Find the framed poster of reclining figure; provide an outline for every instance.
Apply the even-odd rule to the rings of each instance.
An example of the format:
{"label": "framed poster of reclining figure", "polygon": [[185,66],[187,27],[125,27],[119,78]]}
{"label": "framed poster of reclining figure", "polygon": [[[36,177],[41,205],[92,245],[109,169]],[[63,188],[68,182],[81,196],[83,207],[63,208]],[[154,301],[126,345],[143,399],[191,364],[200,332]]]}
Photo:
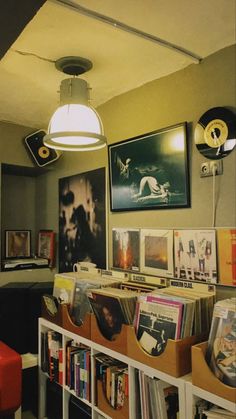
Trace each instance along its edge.
{"label": "framed poster of reclining figure", "polygon": [[180,123],[180,124],[129,139],[115,144],[109,145],[108,149],[109,155],[110,186],[111,208],[112,211],[120,211],[152,209],[181,208],[190,206],[187,139],[186,130],[186,123]]}

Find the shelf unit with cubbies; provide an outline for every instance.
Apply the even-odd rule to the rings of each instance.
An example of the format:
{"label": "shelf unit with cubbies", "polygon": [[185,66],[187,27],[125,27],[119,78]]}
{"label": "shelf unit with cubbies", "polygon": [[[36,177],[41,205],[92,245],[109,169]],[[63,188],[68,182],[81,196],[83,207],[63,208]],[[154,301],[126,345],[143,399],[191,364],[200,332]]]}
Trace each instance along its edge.
{"label": "shelf unit with cubbies", "polygon": [[[178,419],[192,419],[193,415],[195,402],[199,399],[206,400],[231,412],[236,412],[236,389],[226,386],[217,379],[211,371],[205,361],[206,341],[206,336],[202,335],[176,340],[169,339],[164,352],[158,357],[150,355],[144,351],[137,340],[133,326],[123,325],[120,333],[114,341],[107,340],[101,333],[94,314],[87,313],[83,326],[76,326],[70,316],[69,307],[65,304],[60,304],[56,316],[50,315],[43,305],[42,316],[39,320],[39,343],[41,331],[53,330],[61,334],[63,349],[70,339],[91,349],[91,361],[99,352],[122,362],[128,366],[129,386],[129,396],[120,410],[115,410],[109,403],[100,383],[96,384],[94,362],[91,362],[91,401],[81,400],[91,408],[93,419],[107,418],[136,419],[135,415],[137,403],[137,395],[135,391],[135,371],[142,371],[146,376],[160,380],[178,389],[179,414]],[[65,356],[64,354],[63,371],[64,380],[62,386],[63,419],[69,419],[69,399],[71,395],[76,396],[75,392],[66,385],[65,378]],[[40,380],[39,419],[44,419],[46,414],[46,399],[45,384],[47,377],[44,373],[40,372]],[[39,347],[39,367],[41,356]],[[95,388],[99,394],[97,398]]]}
{"label": "shelf unit with cubbies", "polygon": [[[95,333],[96,341],[91,340],[65,329],[57,324],[43,318],[39,318],[39,343],[41,332],[52,330],[62,335],[62,346],[64,350],[69,339],[85,345],[91,349],[91,360],[97,353],[103,353],[128,365],[129,385],[129,396],[121,410],[116,410],[111,407],[102,391],[101,384],[98,385],[98,392],[99,402],[96,404],[95,390],[96,386],[93,361],[91,364],[91,404],[83,399],[83,402],[88,403],[93,413],[93,418],[97,419],[98,415],[102,415],[103,417],[115,419],[119,417],[123,419],[135,419],[135,406],[137,399],[134,390],[134,369],[142,371],[148,376],[157,378],[167,383],[171,386],[175,386],[178,390],[180,419],[186,419],[185,380],[181,377],[178,378],[131,358],[123,353],[119,352],[120,344],[118,340],[118,350],[116,350],[116,343],[108,341],[105,345],[102,336],[99,344],[99,331],[91,332],[91,334]],[[41,371],[41,348],[39,348],[39,366],[40,370],[39,374],[40,378],[39,394],[39,419],[46,418],[46,382],[48,375]],[[71,394],[75,395],[75,393],[69,389],[65,382],[65,351],[64,351],[63,374],[62,396],[63,412],[63,419],[69,419],[68,413],[69,407],[69,398]],[[122,341],[122,335],[126,336],[124,342],[127,342],[127,328],[124,328],[121,333],[120,340]]]}

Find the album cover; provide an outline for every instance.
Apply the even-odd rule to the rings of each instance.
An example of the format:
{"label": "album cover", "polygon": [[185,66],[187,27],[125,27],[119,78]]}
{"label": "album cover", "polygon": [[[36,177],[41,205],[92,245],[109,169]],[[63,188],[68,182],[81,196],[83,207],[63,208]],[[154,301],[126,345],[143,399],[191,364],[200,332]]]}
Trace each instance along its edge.
{"label": "album cover", "polygon": [[219,283],[225,285],[236,286],[236,229],[218,229],[217,232],[218,259],[219,277]]}
{"label": "album cover", "polygon": [[217,283],[217,272],[216,249],[216,234],[215,230],[195,230],[174,230],[174,244],[175,266],[175,277],[182,279],[193,280],[210,283]]}
{"label": "album cover", "polygon": [[141,272],[149,274],[159,275],[165,277],[171,278],[174,276],[173,255],[173,230],[163,230],[141,229],[141,239],[140,264],[140,268]]}
{"label": "album cover", "polygon": [[116,268],[133,271],[139,271],[140,267],[140,233],[139,229],[135,229],[113,228],[112,231],[112,236],[113,258],[113,268]]}
{"label": "album cover", "polygon": [[139,340],[140,344],[145,351],[154,356],[157,356],[164,352],[168,339],[176,339],[178,335],[178,331],[180,327],[181,315],[180,308],[171,304],[160,302],[139,301],[139,313],[137,327],[137,339]]}
{"label": "album cover", "polygon": [[75,284],[75,278],[71,277],[61,274],[55,274],[54,280],[53,295],[57,300],[60,303],[69,304],[71,309],[72,305],[74,296]]}
{"label": "album cover", "polygon": [[91,290],[88,292],[88,296],[92,309],[97,320],[98,325],[102,334],[109,340],[115,340],[117,335],[121,332],[122,324],[131,324],[133,320],[134,316],[135,309],[137,297],[136,293],[133,291],[129,291],[123,290],[116,288],[105,288],[103,289]]}

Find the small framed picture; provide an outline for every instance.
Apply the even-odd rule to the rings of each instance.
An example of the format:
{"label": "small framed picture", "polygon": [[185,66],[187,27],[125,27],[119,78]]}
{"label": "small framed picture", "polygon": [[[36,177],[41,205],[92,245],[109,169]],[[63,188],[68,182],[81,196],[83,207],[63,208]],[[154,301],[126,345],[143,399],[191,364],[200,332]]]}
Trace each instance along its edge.
{"label": "small framed picture", "polygon": [[40,230],[38,236],[38,257],[45,258],[49,260],[49,266],[52,266],[54,263],[54,254],[55,238],[55,234],[56,233],[51,230]]}
{"label": "small framed picture", "polygon": [[140,258],[141,264],[141,272],[149,274],[158,275],[162,276],[166,278],[173,278],[174,274],[173,251],[173,230],[141,229],[141,254]]}
{"label": "small framed picture", "polygon": [[29,230],[6,230],[5,233],[5,254],[6,258],[26,258],[31,256],[31,231]]}

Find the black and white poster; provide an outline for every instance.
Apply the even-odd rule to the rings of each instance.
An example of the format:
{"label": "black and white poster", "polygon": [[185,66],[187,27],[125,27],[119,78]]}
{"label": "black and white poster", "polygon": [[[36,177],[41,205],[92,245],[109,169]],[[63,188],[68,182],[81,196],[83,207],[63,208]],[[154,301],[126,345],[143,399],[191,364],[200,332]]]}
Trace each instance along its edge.
{"label": "black and white poster", "polygon": [[105,176],[105,167],[91,171],[59,179],[59,272],[72,272],[74,263],[85,261],[94,263],[99,268],[106,269],[106,215]]}

